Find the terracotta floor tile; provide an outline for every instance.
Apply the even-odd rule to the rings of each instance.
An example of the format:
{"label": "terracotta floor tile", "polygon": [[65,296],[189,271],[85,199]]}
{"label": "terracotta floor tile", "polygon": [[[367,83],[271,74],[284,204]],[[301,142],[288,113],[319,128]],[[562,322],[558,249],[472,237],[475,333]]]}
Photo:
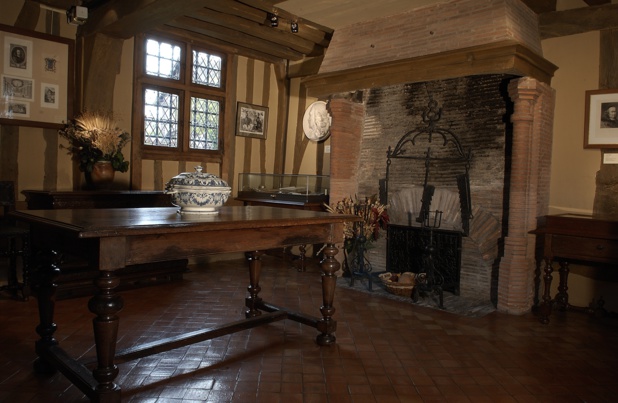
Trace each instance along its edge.
{"label": "terracotta floor tile", "polygon": [[[120,364],[118,379],[123,389],[123,402],[347,403],[510,402],[526,403],[613,402],[618,394],[618,323],[615,319],[593,318],[574,312],[555,312],[549,325],[542,325],[533,313],[515,316],[495,312],[479,318],[460,317],[440,310],[363,293],[341,286],[336,292],[337,345],[319,348],[314,341],[318,331],[310,327],[286,320],[189,346]],[[126,305],[119,314],[121,321],[119,349],[243,318],[247,271],[242,261],[234,260],[193,267],[182,281],[121,292]],[[86,402],[86,397],[61,374],[44,377],[33,372],[35,329],[38,322],[36,299],[20,302],[2,294],[0,298],[0,402],[36,403]],[[299,272],[280,259],[265,255],[261,279],[262,297],[273,304],[285,305],[317,317],[322,303],[319,271],[315,262],[310,261],[305,272]],[[57,301],[55,320],[58,326],[56,338],[70,354],[91,362],[95,356],[91,334],[91,315],[87,308],[88,297]]]}

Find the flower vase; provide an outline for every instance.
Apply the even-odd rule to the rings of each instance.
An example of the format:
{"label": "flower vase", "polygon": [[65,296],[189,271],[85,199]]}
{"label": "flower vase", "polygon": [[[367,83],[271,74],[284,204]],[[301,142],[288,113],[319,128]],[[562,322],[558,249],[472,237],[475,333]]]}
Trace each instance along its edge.
{"label": "flower vase", "polygon": [[111,161],[98,161],[94,163],[90,177],[91,184],[94,189],[109,189],[114,181],[115,171],[113,168]]}

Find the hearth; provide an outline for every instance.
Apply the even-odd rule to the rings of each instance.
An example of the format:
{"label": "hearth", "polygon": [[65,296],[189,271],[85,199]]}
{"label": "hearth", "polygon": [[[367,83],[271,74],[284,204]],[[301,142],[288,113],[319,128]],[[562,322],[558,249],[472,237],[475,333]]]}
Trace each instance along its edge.
{"label": "hearth", "polygon": [[394,272],[405,272],[422,273],[426,272],[424,261],[428,244],[433,243],[433,260],[438,280],[443,290],[459,295],[460,287],[460,273],[462,233],[458,231],[454,231],[438,229],[432,229],[432,239],[427,228],[392,224],[388,226],[387,237],[387,259],[386,263],[387,271]]}
{"label": "hearth", "polygon": [[[419,161],[423,163],[423,182],[419,198],[419,192],[413,192],[405,196],[412,199],[404,210],[408,220],[407,225],[393,225],[389,228],[387,244],[387,270],[393,272],[409,271],[423,274],[423,281],[415,290],[414,298],[418,299],[418,290],[439,294],[441,308],[443,299],[443,289],[459,295],[459,289],[462,236],[468,236],[472,214],[472,210],[469,180],[469,171],[472,159],[472,150],[464,150],[457,135],[449,129],[438,125],[442,115],[442,110],[434,99],[430,99],[422,114],[422,124],[405,133],[399,140],[394,148],[388,147],[386,176],[382,191],[384,199],[389,202],[389,185],[392,164],[397,160]],[[449,182],[458,189],[450,195],[452,200],[457,202],[442,203],[450,193],[439,189],[437,193],[433,182],[436,175],[443,178],[438,181],[445,184]],[[447,230],[441,229],[443,217]],[[393,207],[403,204],[393,200]],[[449,171],[452,175],[449,181]],[[398,197],[403,195],[398,191]]]}

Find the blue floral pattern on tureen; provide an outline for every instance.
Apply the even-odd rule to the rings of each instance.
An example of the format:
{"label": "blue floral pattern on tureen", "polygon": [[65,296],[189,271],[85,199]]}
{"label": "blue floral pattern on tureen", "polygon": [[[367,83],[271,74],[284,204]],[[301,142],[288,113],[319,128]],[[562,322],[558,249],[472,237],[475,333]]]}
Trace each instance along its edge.
{"label": "blue floral pattern on tureen", "polygon": [[202,173],[202,167],[197,165],[195,173],[183,173],[171,179],[166,186],[166,193],[171,194],[172,203],[180,208],[179,213],[192,213],[213,214],[217,213],[217,208],[222,206],[227,200],[232,190],[225,181],[212,174]]}

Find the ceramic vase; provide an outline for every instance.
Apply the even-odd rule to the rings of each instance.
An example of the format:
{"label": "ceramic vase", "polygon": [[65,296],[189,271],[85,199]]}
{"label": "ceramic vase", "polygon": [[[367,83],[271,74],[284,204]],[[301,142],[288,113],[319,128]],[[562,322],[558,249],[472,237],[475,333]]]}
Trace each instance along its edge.
{"label": "ceramic vase", "polygon": [[109,189],[114,181],[115,172],[112,165],[111,161],[98,161],[94,163],[92,171],[90,174],[90,179],[93,189]]}

